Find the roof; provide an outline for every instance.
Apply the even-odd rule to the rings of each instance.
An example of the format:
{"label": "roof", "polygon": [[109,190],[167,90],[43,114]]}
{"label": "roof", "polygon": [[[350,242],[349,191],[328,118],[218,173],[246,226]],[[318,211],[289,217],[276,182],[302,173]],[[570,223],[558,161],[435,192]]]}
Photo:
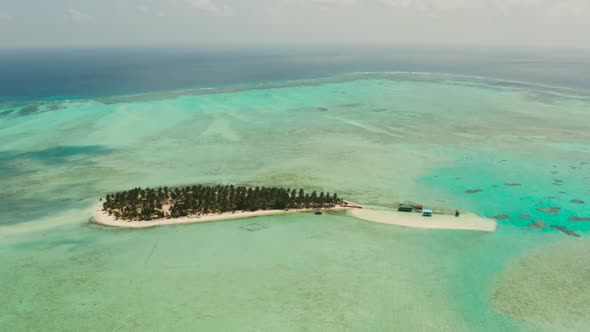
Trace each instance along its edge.
{"label": "roof", "polygon": [[431,213],[434,212],[430,209],[423,209],[423,213]]}
{"label": "roof", "polygon": [[399,207],[412,208],[413,210],[414,206],[410,204],[409,204],[399,204]]}

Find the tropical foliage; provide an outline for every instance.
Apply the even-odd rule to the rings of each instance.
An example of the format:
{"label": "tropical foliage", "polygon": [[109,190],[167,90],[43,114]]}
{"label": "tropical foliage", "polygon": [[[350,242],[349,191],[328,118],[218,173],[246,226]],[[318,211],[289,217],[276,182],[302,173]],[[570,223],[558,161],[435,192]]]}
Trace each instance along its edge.
{"label": "tropical foliage", "polygon": [[138,220],[151,220],[161,218],[176,218],[188,216],[229,212],[313,208],[327,208],[345,204],[336,194],[311,192],[307,193],[302,189],[297,190],[272,187],[249,187],[228,185],[224,186],[214,186],[192,185],[194,186],[178,187],[174,188],[162,187],[154,189],[148,188],[137,188],[130,190],[106,195],[102,203],[103,211],[116,218],[129,221]]}

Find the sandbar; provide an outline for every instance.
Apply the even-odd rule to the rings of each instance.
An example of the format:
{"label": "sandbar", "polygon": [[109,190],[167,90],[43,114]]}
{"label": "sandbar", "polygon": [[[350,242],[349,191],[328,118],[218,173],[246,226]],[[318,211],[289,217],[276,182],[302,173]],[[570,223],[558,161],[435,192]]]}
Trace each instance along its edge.
{"label": "sandbar", "polygon": [[410,212],[387,211],[367,209],[355,209],[347,211],[350,215],[363,220],[385,224],[416,228],[431,229],[466,230],[472,231],[495,232],[497,225],[496,221],[493,219],[482,217],[472,213],[461,213],[459,218],[453,215],[439,214],[435,214],[431,217],[423,217],[420,213]]}

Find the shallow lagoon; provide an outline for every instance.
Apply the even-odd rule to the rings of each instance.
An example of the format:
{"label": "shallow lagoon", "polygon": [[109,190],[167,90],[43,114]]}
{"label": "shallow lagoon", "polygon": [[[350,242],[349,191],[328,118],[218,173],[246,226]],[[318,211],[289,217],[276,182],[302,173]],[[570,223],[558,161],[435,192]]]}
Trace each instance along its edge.
{"label": "shallow lagoon", "polygon": [[[32,102],[37,108],[6,103],[0,125],[1,154],[0,251],[2,263],[0,291],[7,295],[0,303],[0,326],[13,330],[42,329],[125,329],[198,328],[210,330],[384,330],[399,329],[464,331],[535,330],[574,330],[589,323],[558,296],[544,293],[544,283],[526,293],[537,292],[528,308],[515,314],[513,304],[524,298],[505,284],[532,277],[559,284],[555,277],[539,278],[539,266],[560,266],[565,293],[583,300],[585,291],[572,292],[572,277],[585,273],[577,260],[562,266],[559,254],[537,259],[548,245],[554,251],[564,247],[570,257],[587,249],[588,222],[568,223],[568,216],[589,216],[590,136],[587,131],[590,98],[586,93],[503,82],[430,74],[364,74],[317,80],[260,86],[164,93],[89,100]],[[86,224],[93,205],[104,192],[132,187],[201,182],[296,186],[333,191],[355,202],[386,206],[402,200],[418,201],[429,205],[467,209],[486,216],[507,215],[496,234],[414,230],[367,223],[342,215],[296,215],[134,231],[107,229]],[[526,230],[533,219],[567,227],[583,235],[575,239],[553,229]],[[255,222],[268,228],[250,233],[240,227]],[[537,310],[553,310],[548,319],[538,321]],[[555,216],[539,210],[551,207],[563,209]],[[589,304],[571,299],[579,306]]]}

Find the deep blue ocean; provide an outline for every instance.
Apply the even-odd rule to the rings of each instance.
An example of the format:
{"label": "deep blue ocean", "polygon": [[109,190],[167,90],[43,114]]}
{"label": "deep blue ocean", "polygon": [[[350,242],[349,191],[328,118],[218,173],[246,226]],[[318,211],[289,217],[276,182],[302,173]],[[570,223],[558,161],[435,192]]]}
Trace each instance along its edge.
{"label": "deep blue ocean", "polygon": [[197,88],[315,78],[354,72],[377,71],[414,71],[473,75],[590,90],[590,51],[569,50],[507,49],[491,49],[392,47],[301,47],[263,47],[253,48],[226,47],[167,49],[159,48],[123,49],[119,48],[83,49],[0,49],[0,98],[5,100],[26,100],[48,98],[89,98],[190,88]]}

